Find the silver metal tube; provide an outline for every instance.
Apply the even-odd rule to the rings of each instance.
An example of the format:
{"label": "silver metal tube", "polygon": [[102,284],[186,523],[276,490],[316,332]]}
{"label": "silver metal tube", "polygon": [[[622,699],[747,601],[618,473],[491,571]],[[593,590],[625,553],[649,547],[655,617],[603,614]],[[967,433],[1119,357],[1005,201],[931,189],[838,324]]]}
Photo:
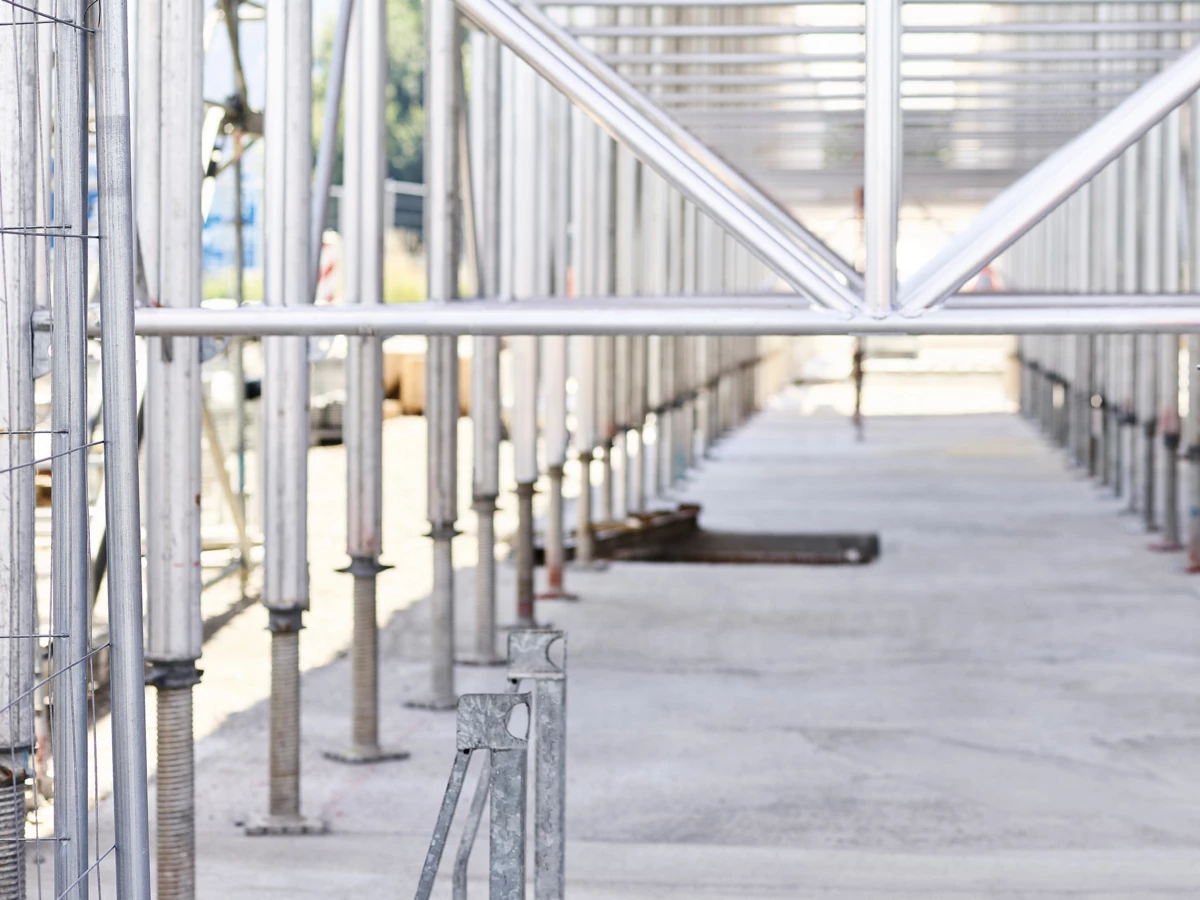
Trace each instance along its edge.
{"label": "silver metal tube", "polygon": [[[135,294],[129,90],[128,20],[125,0],[112,0],[96,18],[94,36],[98,209],[101,314],[103,423],[105,438],[105,500],[109,561],[107,572],[111,671],[114,823],[117,896],[131,900],[147,900],[151,897],[146,753],[138,454],[136,366],[132,306]],[[86,791],[78,798],[81,820],[68,819],[70,856],[83,862],[87,858]],[[70,576],[73,595],[79,603],[78,637],[87,641],[86,577]],[[86,472],[78,481],[66,480],[82,505],[83,540],[75,546],[86,554]],[[59,193],[67,216],[86,211],[86,196]],[[83,351],[83,308],[70,316],[79,351]],[[82,74],[82,58],[67,65],[63,83]],[[75,761],[85,768],[87,728],[78,733],[83,746]],[[87,896],[86,883],[75,882],[67,897]],[[79,36],[60,36],[59,54],[66,43],[78,46]],[[85,130],[64,140],[86,139]],[[86,684],[76,702],[86,703]],[[86,371],[81,358],[78,375]],[[79,424],[72,415],[72,432]]]}
{"label": "silver metal tube", "polygon": [[[145,409],[146,440],[159,451],[146,453],[146,658],[155,665],[148,680],[156,686],[158,699],[157,894],[163,900],[190,900],[195,894],[195,812],[192,740],[192,687],[199,675],[194,662],[201,656],[201,442],[202,390],[198,339],[165,337],[147,341]],[[201,181],[194,176],[201,168],[203,101],[203,10],[187,0],[165,0],[161,5],[161,51],[169,66],[141,75],[158,79],[161,109],[148,113],[161,127],[158,152],[177,165],[151,167],[160,173],[160,184],[143,186],[160,205],[152,221],[157,221],[158,270],[153,275],[161,305],[176,308],[199,308],[201,298]]]}
{"label": "silver metal tube", "polygon": [[[595,421],[596,390],[595,339],[587,336],[574,338],[571,353],[577,387],[575,441],[580,470],[577,515],[575,561],[582,565],[591,565],[593,561],[591,460],[596,444]],[[597,135],[594,125],[577,107],[572,114],[573,149],[576,155],[572,183],[572,213],[576,238],[574,243],[575,263],[579,286],[585,292],[594,291],[596,282],[596,261],[594,239],[596,224],[594,217],[585,210],[585,198],[594,183]]]}
{"label": "silver metal tube", "polygon": [[[38,239],[17,233],[0,235],[0,289],[4,298],[4,345],[0,350],[0,415],[0,467],[7,473],[0,481],[0,533],[0,604],[3,608],[3,630],[10,635],[35,635],[38,631],[34,538],[35,532],[34,432],[36,424],[31,333],[29,329],[36,297]],[[0,119],[11,124],[0,140],[0,227],[20,229],[38,223],[38,187],[48,176],[37,163],[38,66],[36,32],[31,12],[13,7],[6,13],[0,12],[0,35],[0,70],[14,74],[0,88]],[[24,900],[26,894],[25,783],[34,768],[29,757],[35,745],[35,654],[39,644],[31,638],[4,640],[0,652],[0,684],[6,709],[0,720],[0,895],[7,900]]]}
{"label": "silver metal tube", "polygon": [[[579,37],[698,38],[747,39],[771,37],[798,37],[828,35],[862,35],[869,29],[861,25],[766,24],[685,25],[599,25],[571,28],[571,33]],[[1200,24],[1186,21],[1139,21],[1105,22],[1066,21],[1029,23],[1017,22],[1002,22],[911,25],[905,28],[906,33],[925,35],[943,34],[1066,35],[1111,33],[1125,34],[1194,32],[1200,29]]]}
{"label": "silver metal tube", "polygon": [[[567,407],[568,344],[566,336],[550,336],[542,338],[543,377],[545,412],[544,438],[546,462],[549,479],[549,498],[545,539],[546,599],[574,599],[564,588],[565,549],[564,544],[563,475],[568,446]],[[550,98],[551,132],[553,152],[553,199],[550,225],[552,249],[553,289],[554,295],[565,298],[569,295],[569,239],[571,186],[570,171],[570,107],[566,99],[557,94]]]}
{"label": "silver metal tube", "polygon": [[[342,0],[339,10],[330,64],[327,77],[322,128],[315,173],[312,211],[311,244],[312,291],[314,298],[319,278],[320,258],[330,190],[336,158],[339,112],[341,106],[351,29],[354,0]],[[347,142],[353,137],[349,129],[345,131]]]}
{"label": "silver metal tube", "polygon": [[[89,565],[87,479],[85,447],[87,442],[86,353],[87,250],[85,240],[60,237],[54,254],[55,272],[51,423],[53,456],[50,475],[57,488],[52,494],[52,571],[58,573],[52,583],[52,630],[64,636],[52,639],[52,664],[57,671],[53,688],[56,836],[54,864],[55,894],[73,900],[87,897],[88,831],[87,666],[80,664],[90,648],[87,572]],[[73,226],[77,235],[87,220],[86,42],[83,31],[71,25],[58,25],[55,73],[58,110],[55,129],[58,141],[55,163],[55,225]],[[68,3],[66,18],[81,25],[86,20],[83,2]],[[115,482],[105,481],[110,491],[121,489]],[[125,361],[119,358],[110,361],[113,368]]]}
{"label": "silver metal tube", "polygon": [[[476,602],[474,661],[487,665],[500,663],[503,658],[496,652],[495,510],[499,487],[500,404],[499,383],[499,336],[481,336],[474,338],[472,360],[471,411],[473,427],[473,506],[477,519],[478,562],[475,582]],[[479,170],[475,179],[479,229],[479,290],[485,295],[494,295],[500,288],[500,161],[496,152],[479,152]],[[500,133],[501,100],[500,91],[501,64],[499,43],[490,35],[473,35],[473,88],[471,96],[480,107],[477,119],[479,129],[472,146],[485,149],[497,143]]]}
{"label": "silver metal tube", "polygon": [[[457,296],[458,252],[456,237],[459,193],[458,132],[461,67],[458,17],[451,0],[435,0],[426,6],[427,65],[425,86],[426,136],[425,146],[427,195],[425,203],[428,295],[433,304],[448,310]],[[431,598],[431,683],[428,704],[436,708],[452,708],[455,703],[454,674],[454,576],[451,545],[457,517],[457,424],[459,407],[457,337],[451,334],[429,338],[426,359],[426,393],[425,412],[428,426],[429,512],[434,559],[434,583]]]}
{"label": "silver metal tube", "polygon": [[[517,564],[517,625],[524,628],[534,627],[533,518],[533,494],[539,471],[537,454],[538,418],[539,339],[531,335],[510,338],[514,393],[512,420],[512,440],[514,451],[514,474],[518,493]],[[514,205],[512,221],[506,224],[514,231],[513,252],[513,295],[518,301],[536,293],[539,277],[539,208],[542,204],[540,170],[544,163],[540,158],[538,81],[533,71],[518,61],[514,89],[514,175],[513,194],[520,200]]]}
{"label": "silver metal tube", "polygon": [[[1165,549],[1182,549],[1179,510],[1179,453],[1182,425],[1179,413],[1179,373],[1180,335],[1162,335],[1159,339],[1158,353],[1159,365],[1159,428],[1162,438],[1163,503],[1162,520],[1163,533],[1161,546]],[[1169,294],[1180,290],[1180,197],[1185,188],[1181,180],[1181,131],[1180,110],[1169,113],[1162,126],[1163,151],[1162,160],[1161,256],[1162,272],[1161,288]]]}
{"label": "silver metal tube", "polygon": [[[1188,362],[1189,407],[1186,422],[1188,471],[1190,480],[1187,505],[1187,534],[1188,572],[1200,572],[1200,334],[1189,334],[1187,338]],[[1190,135],[1188,165],[1193,200],[1189,210],[1189,279],[1188,288],[1195,289],[1200,283],[1200,97],[1193,97],[1189,109]]]}
{"label": "silver metal tube", "polygon": [[802,305],[741,303],[733,301],[706,303],[693,307],[648,298],[637,305],[614,305],[582,298],[554,304],[533,302],[464,301],[452,304],[426,303],[384,305],[374,310],[339,307],[265,309],[251,306],[226,310],[138,309],[136,316],[137,332],[143,335],[392,335],[396,334],[555,335],[795,335],[878,334],[1057,334],[1120,332],[1131,333],[1186,333],[1200,321],[1200,305],[1151,304],[1135,306],[1051,306],[948,308],[920,320],[896,315],[871,323],[863,315],[848,320],[814,311]]}
{"label": "silver metal tube", "polygon": [[672,139],[607,86],[577,72],[577,63],[566,57],[563,50],[527,19],[520,15],[506,0],[459,0],[459,6],[470,18],[496,36],[567,96],[604,124],[642,159],[744,241],[795,288],[811,294],[820,304],[846,312],[856,309],[857,299],[825,269],[797,249],[788,236],[707,171],[698,170]]}
{"label": "silver metal tube", "polygon": [[[247,834],[302,833],[323,828],[300,817],[300,682],[298,645],[303,613],[309,606],[307,539],[307,454],[310,436],[308,341],[294,337],[264,339],[263,518],[264,527],[263,602],[268,609],[271,635],[270,769],[267,818],[247,825]],[[266,227],[277,240],[267,246],[264,312],[275,315],[293,307],[300,313],[310,306],[311,290],[311,4],[267,0]]]}
{"label": "silver metal tube", "polygon": [[[325,753],[328,759],[358,763],[402,759],[406,752],[380,748],[379,735],[378,636],[376,583],[382,546],[382,347],[379,337],[350,338],[347,349],[345,439],[347,466],[347,549],[353,581],[352,696],[351,742],[348,750]],[[346,87],[346,135],[343,200],[351,201],[344,206],[347,303],[365,307],[382,304],[385,160],[383,155],[386,69],[386,12],[383,0],[362,0],[347,32],[350,66]]]}
{"label": "silver metal tube", "polygon": [[864,306],[873,316],[882,317],[891,312],[895,304],[896,282],[896,247],[900,194],[902,127],[900,104],[900,51],[901,29],[899,0],[867,0],[866,5],[866,111],[864,165],[864,217],[866,224],[866,252]]}
{"label": "silver metal tube", "polygon": [[953,292],[1036,223],[1200,87],[1200,45],[1157,74],[1093,126],[1061,148],[989,204],[978,217],[901,288],[902,308],[915,314],[934,305]]}
{"label": "silver metal tube", "polygon": [[[1141,290],[1156,293],[1161,290],[1162,266],[1162,127],[1157,125],[1149,130],[1142,142],[1141,235]],[[1147,532],[1159,529],[1157,504],[1158,494],[1156,481],[1158,456],[1157,431],[1159,412],[1159,337],[1143,333],[1139,338],[1141,366],[1139,406],[1143,421],[1142,515]]]}

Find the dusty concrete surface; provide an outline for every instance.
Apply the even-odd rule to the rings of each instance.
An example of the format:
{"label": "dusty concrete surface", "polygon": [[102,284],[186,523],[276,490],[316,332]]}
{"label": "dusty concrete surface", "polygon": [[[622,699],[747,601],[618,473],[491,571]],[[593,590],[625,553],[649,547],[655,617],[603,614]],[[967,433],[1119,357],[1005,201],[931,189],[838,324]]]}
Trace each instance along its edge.
{"label": "dusty concrete surface", "polygon": [[[882,535],[883,559],[859,569],[625,564],[567,575],[583,602],[543,604],[541,614],[569,632],[569,895],[573,898],[1017,898],[1198,896],[1200,881],[1200,603],[1179,559],[1149,553],[1098,488],[1071,474],[1020,419],[1001,415],[872,418],[862,445],[842,418],[800,416],[812,398],[796,390],[721,445],[681,495],[704,504],[704,522],[715,529],[876,531]],[[257,609],[229,627],[206,651],[198,763],[199,897],[395,897],[412,893],[453,754],[453,715],[405,709],[425,680],[426,609],[417,601],[429,568],[418,512],[390,542],[383,650],[383,732],[387,742],[413,752],[408,762],[349,768],[320,757],[348,737],[349,661],[334,657],[348,635],[349,585],[321,580],[342,547],[314,543],[314,602],[304,685],[304,810],[332,826],[326,837],[244,838],[237,823],[265,807],[266,774],[265,635]],[[459,668],[461,690],[501,689],[500,671]],[[460,642],[469,645],[472,596],[469,569],[459,581]],[[511,615],[512,571],[504,566],[502,620]],[[486,896],[481,844],[472,896]],[[413,473],[388,477],[419,483],[424,462],[412,459]]]}

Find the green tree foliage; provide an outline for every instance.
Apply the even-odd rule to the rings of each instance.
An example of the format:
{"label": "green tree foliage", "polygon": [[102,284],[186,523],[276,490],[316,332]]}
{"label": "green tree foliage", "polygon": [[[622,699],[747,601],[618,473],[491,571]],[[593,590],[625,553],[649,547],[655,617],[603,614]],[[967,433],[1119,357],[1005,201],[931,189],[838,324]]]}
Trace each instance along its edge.
{"label": "green tree foliage", "polygon": [[[386,134],[388,178],[413,182],[423,182],[423,143],[424,121],[423,99],[424,53],[422,8],[421,0],[387,0],[388,23],[387,28],[388,72],[386,95]],[[320,39],[314,82],[314,124],[322,122],[335,27],[332,22]],[[339,141],[334,177],[335,183],[341,183],[343,170],[342,145]],[[314,134],[314,152],[320,141],[320,134]],[[343,136],[344,125],[339,122],[339,137]]]}

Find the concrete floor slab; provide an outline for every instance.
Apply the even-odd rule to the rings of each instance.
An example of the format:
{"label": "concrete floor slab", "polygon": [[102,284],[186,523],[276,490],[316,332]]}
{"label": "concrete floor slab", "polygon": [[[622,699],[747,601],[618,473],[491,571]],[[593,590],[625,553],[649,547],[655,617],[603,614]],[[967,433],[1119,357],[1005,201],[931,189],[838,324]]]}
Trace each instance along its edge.
{"label": "concrete floor slab", "polygon": [[[673,898],[1131,898],[1200,896],[1200,602],[1179,557],[1148,553],[1146,536],[1127,533],[1113,501],[1067,469],[1021,419],[1003,415],[876,418],[859,445],[843,418],[802,416],[808,397],[796,390],[719,445],[679,497],[704,504],[704,524],[720,530],[879,531],[883,558],[870,566],[822,568],[624,563],[567,576],[583,602],[542,604],[543,615],[569,632],[568,893],[574,900]],[[425,603],[393,603],[381,641],[384,738],[413,752],[410,761],[348,768],[320,757],[348,735],[349,661],[332,650],[304,678],[304,808],[332,824],[326,837],[243,838],[237,824],[266,805],[266,704],[231,705],[198,745],[199,897],[397,897],[413,892],[453,753],[453,716],[403,708],[424,686],[427,631]],[[349,616],[349,590],[313,598],[322,611],[302,640],[324,645],[316,623]],[[424,578],[426,548],[405,537],[404,554],[391,553],[407,582]],[[460,668],[461,690],[502,690],[501,671]],[[459,581],[459,637],[467,648],[472,598],[469,569]],[[233,628],[229,649],[206,650],[205,669],[239,665]],[[472,896],[485,896],[483,845],[474,860]],[[511,614],[512,571],[502,566],[503,619]],[[266,658],[241,660],[261,679]],[[237,693],[228,668],[225,692]]]}

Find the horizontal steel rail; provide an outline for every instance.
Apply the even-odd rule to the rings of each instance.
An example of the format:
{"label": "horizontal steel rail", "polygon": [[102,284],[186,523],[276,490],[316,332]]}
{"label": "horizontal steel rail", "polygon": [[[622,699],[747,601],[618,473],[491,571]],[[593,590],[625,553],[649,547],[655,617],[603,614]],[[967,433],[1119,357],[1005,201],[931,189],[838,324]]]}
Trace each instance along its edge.
{"label": "horizontal steel rail", "polygon": [[[1099,305],[1112,301],[1110,297],[1088,306],[1035,307],[1028,298],[1008,308],[951,308],[917,319],[895,315],[882,319],[859,316],[848,319],[813,309],[800,298],[777,301],[749,298],[752,302],[697,302],[699,298],[646,298],[639,301],[461,301],[453,304],[423,303],[382,305],[365,308],[348,306],[266,308],[251,306],[230,310],[150,308],[137,309],[134,328],[143,336],[276,335],[749,335],[1107,333],[1183,333],[1200,330],[1200,295],[1177,295],[1169,305],[1123,306]],[[1091,298],[1073,297],[1071,303],[1084,303]]]}

